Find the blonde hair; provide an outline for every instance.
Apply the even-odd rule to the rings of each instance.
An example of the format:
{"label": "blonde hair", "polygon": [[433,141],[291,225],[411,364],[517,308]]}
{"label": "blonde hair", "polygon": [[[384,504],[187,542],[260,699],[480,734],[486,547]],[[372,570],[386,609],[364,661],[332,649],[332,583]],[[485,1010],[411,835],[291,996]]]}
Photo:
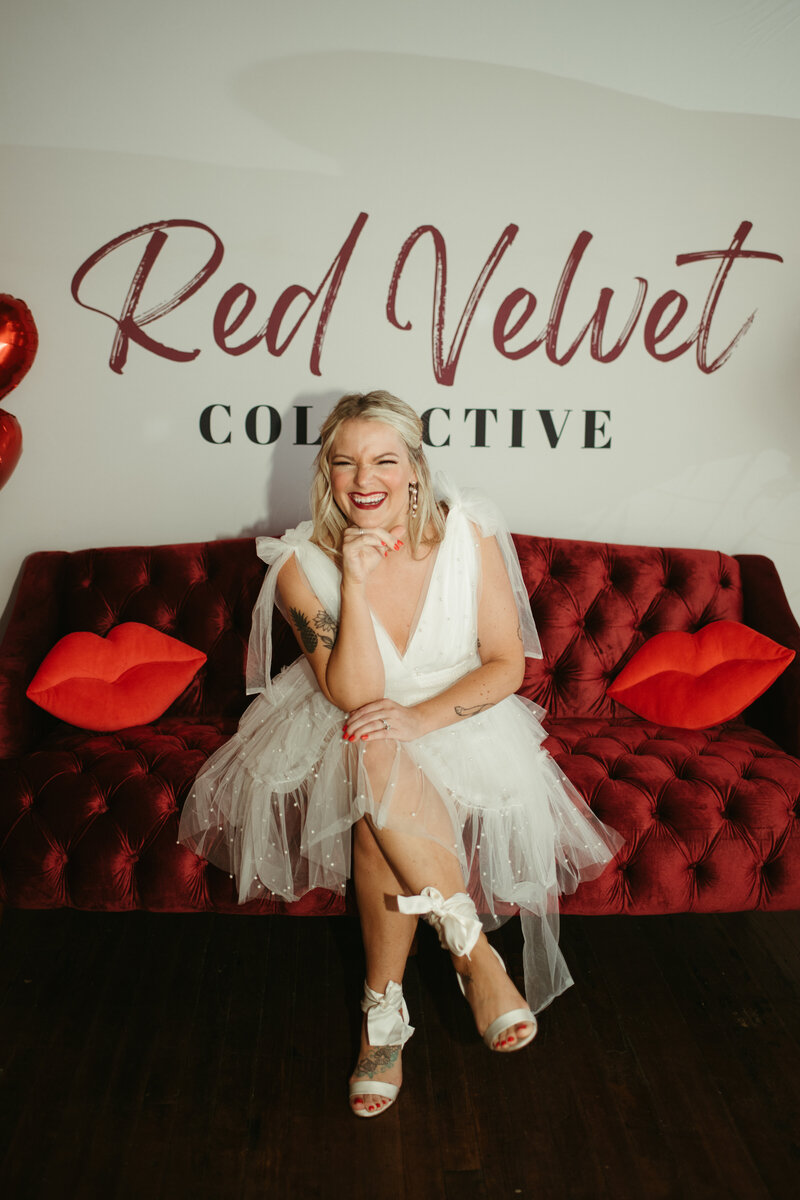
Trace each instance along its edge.
{"label": "blonde hair", "polygon": [[444,514],[435,500],[430,471],[422,446],[423,425],[419,417],[409,405],[387,391],[377,390],[364,394],[356,393],[343,396],[332,409],[321,428],[321,445],[315,460],[315,474],[311,489],[311,509],[313,524],[313,541],[333,557],[340,553],[343,533],[348,523],[334,501],[331,484],[330,463],[334,440],[341,425],[348,420],[367,420],[386,425],[399,435],[404,444],[411,464],[417,476],[417,510],[414,515],[409,508],[407,531],[409,549],[414,556],[421,545],[432,545],[442,541],[445,529]]}

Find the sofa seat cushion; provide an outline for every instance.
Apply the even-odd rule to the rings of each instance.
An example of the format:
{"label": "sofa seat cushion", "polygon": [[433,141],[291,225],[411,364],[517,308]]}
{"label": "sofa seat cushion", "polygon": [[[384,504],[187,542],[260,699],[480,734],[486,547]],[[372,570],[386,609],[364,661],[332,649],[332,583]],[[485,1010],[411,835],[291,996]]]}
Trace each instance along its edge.
{"label": "sofa seat cushion", "polygon": [[[800,763],[742,721],[695,732],[665,728],[637,718],[548,718],[548,749],[600,818],[626,837],[626,844],[605,872],[562,901],[565,913],[651,913],[800,907]],[[233,880],[177,844],[178,815],[200,765],[235,730],[235,718],[204,719],[170,716],[150,725],[99,735],[60,724],[34,754],[0,763],[0,898],[15,906],[129,910],[326,913],[345,912],[345,901],[324,891],[311,892],[294,906],[269,898],[238,906]]]}
{"label": "sofa seat cushion", "polygon": [[563,898],[564,913],[640,913],[732,911],[760,908],[788,909],[800,907],[800,762],[742,720],[696,732],[658,726],[636,718],[554,718],[546,721],[549,737],[545,745],[599,817],[626,837],[626,844],[600,878],[584,883],[573,896]]}
{"label": "sofa seat cushion", "polygon": [[271,897],[238,906],[233,880],[176,842],[180,810],[201,764],[236,730],[235,718],[197,719],[176,716],[114,733],[87,733],[61,724],[34,754],[0,762],[0,899],[16,907],[45,908],[67,906],[85,909],[176,911],[265,912],[307,914],[331,914],[346,911],[342,898],[323,891],[311,892],[293,906]]}

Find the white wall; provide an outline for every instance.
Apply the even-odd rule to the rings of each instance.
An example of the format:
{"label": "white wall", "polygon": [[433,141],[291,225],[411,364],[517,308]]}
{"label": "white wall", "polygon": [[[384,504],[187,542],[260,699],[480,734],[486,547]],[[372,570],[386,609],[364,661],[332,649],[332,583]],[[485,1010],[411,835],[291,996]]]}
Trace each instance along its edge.
{"label": "white wall", "polygon": [[[4,121],[0,289],[26,300],[38,324],[41,347],[30,374],[3,403],[23,424],[24,454],[0,496],[0,610],[26,554],[36,549],[207,539],[262,528],[278,531],[303,515],[312,447],[295,446],[294,407],[306,405],[313,438],[321,416],[342,391],[386,387],[433,414],[434,465],[495,494],[518,532],[766,553],[776,560],[797,612],[800,608],[798,444],[798,160],[798,4],[713,0],[664,6],[627,0],[593,3],[345,3],[182,0],[178,3],[34,0],[5,17],[0,58]],[[69,288],[82,263],[107,243],[151,222],[193,221],[214,231],[224,248],[220,264],[194,295],[141,330],[169,347],[200,351],[192,361],[176,363],[131,343],[122,373],[109,369],[115,322],[75,303]],[[629,342],[615,362],[597,362],[585,341],[564,366],[550,360],[545,345],[513,362],[491,340],[495,314],[509,292],[523,286],[537,296],[537,309],[512,346],[528,341],[545,327],[569,252],[582,231],[592,234],[565,304],[555,353],[562,353],[592,315],[602,287],[614,288],[604,347],[620,334],[643,278],[648,292]],[[257,333],[284,289],[295,282],[316,290],[360,213],[367,214],[332,306],[316,375],[309,363],[322,295],[281,357],[261,345],[237,357],[222,352],[212,334],[215,310],[232,284],[247,283],[258,298],[231,345]],[[393,269],[404,240],[420,225],[434,225],[447,244],[445,354],[456,334],[462,308],[496,242],[510,224],[519,227],[476,306],[451,386],[435,379],[430,346],[435,258],[427,235],[410,254],[398,289],[397,314],[410,331],[390,325],[385,309]],[[700,370],[696,343],[670,363],[648,354],[643,331],[654,302],[672,288],[686,295],[687,312],[660,350],[688,341],[717,294],[704,357],[713,363],[753,312],[753,323],[717,371]],[[204,265],[215,242],[208,230],[172,227],[142,291],[137,314],[166,300]],[[100,259],[79,287],[83,302],[118,316],[148,239],[143,235]],[[781,258],[740,257],[713,291],[720,257],[677,265],[676,255],[727,250],[743,221],[752,224],[743,248]],[[271,447],[247,440],[245,416],[260,404],[283,415],[283,433]],[[200,414],[213,403],[231,408],[214,410],[210,434],[229,443],[212,445],[199,434]],[[586,411],[611,413],[598,421],[596,448],[585,447]],[[486,447],[475,446],[475,408],[488,409]],[[559,444],[551,449],[539,410],[559,429],[570,409]],[[523,446],[511,446],[513,422],[522,419]]]}

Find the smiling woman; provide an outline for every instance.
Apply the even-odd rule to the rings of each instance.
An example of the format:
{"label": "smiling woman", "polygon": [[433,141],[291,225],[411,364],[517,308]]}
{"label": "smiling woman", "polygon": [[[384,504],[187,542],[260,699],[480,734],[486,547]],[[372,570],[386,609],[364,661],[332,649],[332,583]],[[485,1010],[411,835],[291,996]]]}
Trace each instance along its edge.
{"label": "smiling woman", "polygon": [[344,422],[338,431],[331,463],[331,487],[335,502],[345,517],[352,517],[351,524],[364,526],[363,518],[377,516],[388,529],[405,517],[409,504],[409,488],[418,482],[401,439],[389,427],[356,420]]}
{"label": "smiling woman", "polygon": [[[243,718],[237,735],[207,762],[184,809],[180,836],[190,847],[237,876],[241,902],[265,889],[292,901],[316,886],[342,892],[351,877],[359,909],[366,959],[361,1052],[350,1082],[350,1107],[360,1117],[377,1115],[395,1100],[402,1080],[400,1051],[412,1032],[401,983],[419,914],[432,924],[449,952],[479,1032],[492,1051],[517,1051],[534,1039],[537,1012],[572,982],[557,945],[557,896],[604,869],[621,840],[599,822],[542,748],[541,710],[514,694],[522,682],[525,655],[541,654],[513,544],[494,506],[444,485],[435,495],[422,447],[422,421],[412,409],[386,391],[344,396],[324,422],[312,491],[312,519],[279,539],[258,539],[259,554],[271,565],[253,615],[247,686],[259,694]],[[483,934],[520,908],[525,941],[525,1000]],[[304,656],[272,682],[268,662],[273,603],[293,625]]]}

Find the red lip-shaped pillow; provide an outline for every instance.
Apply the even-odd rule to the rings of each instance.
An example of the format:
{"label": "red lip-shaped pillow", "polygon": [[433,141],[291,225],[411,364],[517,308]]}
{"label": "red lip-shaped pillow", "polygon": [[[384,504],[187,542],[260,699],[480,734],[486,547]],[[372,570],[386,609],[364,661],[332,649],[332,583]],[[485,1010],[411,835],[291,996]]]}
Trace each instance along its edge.
{"label": "red lip-shaped pillow", "polygon": [[704,627],[694,634],[674,631],[655,635],[641,647],[607,690],[608,695],[642,717],[659,724],[694,730],[716,725],[737,716],[766,690],[795,657],[795,653],[757,632],[735,621],[720,620]]}
{"label": "red lip-shaped pillow", "polygon": [[151,627],[135,622],[115,626],[104,639],[90,632],[77,632],[66,635],[50,651],[40,666],[26,692],[29,699],[58,718],[81,728],[109,731],[147,723],[160,716],[180,694],[206,660],[205,654]]}

